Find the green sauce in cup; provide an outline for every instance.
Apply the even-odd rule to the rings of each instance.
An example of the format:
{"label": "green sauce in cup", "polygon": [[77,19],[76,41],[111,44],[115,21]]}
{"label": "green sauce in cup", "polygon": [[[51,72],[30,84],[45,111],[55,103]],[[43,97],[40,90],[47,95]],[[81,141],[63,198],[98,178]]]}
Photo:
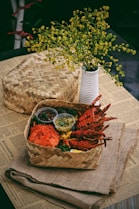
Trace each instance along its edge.
{"label": "green sauce in cup", "polygon": [[66,132],[70,131],[75,123],[75,119],[73,115],[66,113],[61,113],[57,115],[56,115],[53,120],[53,124],[54,122],[55,127],[58,131],[65,132]]}

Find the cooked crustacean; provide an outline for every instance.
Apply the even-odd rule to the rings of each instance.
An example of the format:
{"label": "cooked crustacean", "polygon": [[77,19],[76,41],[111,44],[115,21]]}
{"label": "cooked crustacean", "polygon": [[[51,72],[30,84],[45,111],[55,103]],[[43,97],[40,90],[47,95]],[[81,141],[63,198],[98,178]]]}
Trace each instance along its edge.
{"label": "cooked crustacean", "polygon": [[99,95],[92,103],[92,104],[88,106],[88,107],[79,117],[76,123],[75,130],[71,132],[70,139],[65,142],[66,144],[72,148],[80,149],[83,150],[87,150],[103,144],[106,146],[106,141],[111,139],[111,137],[106,137],[104,132],[106,128],[110,127],[109,126],[109,124],[105,125],[105,122],[111,120],[116,119],[116,117],[108,117],[106,116],[106,112],[109,108],[111,104],[109,104],[105,107],[103,109],[99,108],[102,106],[100,105],[95,105],[97,101],[101,98],[101,95]]}

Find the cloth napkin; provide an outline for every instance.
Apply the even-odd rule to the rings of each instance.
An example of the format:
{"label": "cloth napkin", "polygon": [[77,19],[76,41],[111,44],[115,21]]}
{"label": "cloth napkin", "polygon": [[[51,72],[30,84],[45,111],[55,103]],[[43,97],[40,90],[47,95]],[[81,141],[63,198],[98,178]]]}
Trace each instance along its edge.
{"label": "cloth napkin", "polygon": [[89,209],[98,208],[105,199],[110,194],[116,191],[120,183],[126,164],[128,157],[130,153],[136,145],[138,136],[138,130],[134,129],[125,128],[125,124],[121,122],[111,122],[109,127],[106,131],[106,135],[112,137],[112,140],[108,141],[106,147],[103,147],[100,163],[96,170],[67,169],[57,168],[40,168],[30,165],[26,148],[22,151],[18,158],[14,160],[10,167],[6,170],[5,175],[9,178],[18,182],[23,186],[32,191],[40,195],[48,200],[53,202],[66,208],[74,208]]}

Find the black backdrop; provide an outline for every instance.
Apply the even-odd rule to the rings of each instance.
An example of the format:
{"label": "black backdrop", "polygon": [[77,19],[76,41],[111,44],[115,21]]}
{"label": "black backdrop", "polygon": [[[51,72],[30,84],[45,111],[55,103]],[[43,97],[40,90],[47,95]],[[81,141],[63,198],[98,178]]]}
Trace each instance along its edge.
{"label": "black backdrop", "polygon": [[[79,0],[42,0],[41,7],[34,5],[29,9],[25,10],[24,26],[24,30],[31,33],[31,28],[35,26],[40,27],[42,24],[49,25],[51,20],[56,20],[60,21],[64,19],[64,20],[68,20],[72,14],[72,11],[76,9],[81,9],[85,7],[97,8],[103,5],[110,5],[110,16],[108,20],[111,26],[112,30],[120,35],[119,38],[123,38],[125,40],[138,50],[137,56],[132,56],[126,55],[125,57],[121,56],[119,57],[121,64],[123,64],[126,76],[123,80],[124,86],[129,92],[139,100],[139,40],[139,0]],[[14,30],[13,24],[15,19],[12,16],[12,9],[10,0],[1,0],[0,3],[0,61],[6,59],[16,56],[19,56],[27,53],[26,49],[22,48],[15,50],[13,50],[14,39],[14,35],[8,35],[8,32]],[[25,0],[26,4],[35,0]]]}
{"label": "black backdrop", "polygon": [[[117,1],[111,0],[43,0],[39,5],[35,4],[29,9],[25,9],[24,24],[24,30],[31,33],[31,28],[35,26],[40,27],[42,24],[49,25],[51,20],[56,20],[60,21],[64,19],[64,20],[68,20],[72,14],[72,11],[76,9],[81,9],[85,7],[90,7],[95,8],[99,7],[103,5],[110,5],[110,16],[108,20],[110,24],[112,29],[122,36],[125,39],[138,49],[139,49],[139,44],[138,40],[139,34],[139,0],[115,0]],[[12,9],[10,0],[1,0],[0,7],[0,52],[4,52],[8,50],[13,49],[14,35],[8,35],[8,31],[14,31],[15,18],[12,15]],[[31,2],[35,0],[25,0],[26,4]],[[38,6],[41,5],[42,7]]]}

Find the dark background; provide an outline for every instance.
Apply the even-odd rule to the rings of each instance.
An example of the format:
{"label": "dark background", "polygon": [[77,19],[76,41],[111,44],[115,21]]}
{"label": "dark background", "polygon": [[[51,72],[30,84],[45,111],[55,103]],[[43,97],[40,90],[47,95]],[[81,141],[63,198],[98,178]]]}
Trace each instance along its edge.
{"label": "dark background", "polygon": [[[29,9],[25,9],[24,24],[24,31],[31,32],[31,27],[38,27],[42,25],[42,24],[49,25],[51,20],[68,20],[72,14],[72,11],[76,9],[81,9],[85,7],[90,7],[95,8],[99,7],[103,5],[110,5],[110,16],[108,20],[110,24],[112,29],[120,35],[132,45],[139,50],[139,10],[139,0],[42,0],[41,4],[38,2]],[[8,35],[8,32],[16,30],[15,29],[16,18],[12,16],[13,10],[12,12],[11,1],[9,0],[1,0],[0,9],[0,52],[5,52],[5,51],[13,49],[14,35]],[[35,0],[25,0],[26,4],[31,2]]]}
{"label": "dark background", "polygon": [[[118,40],[128,42],[130,46],[136,49],[138,53],[134,56],[130,55],[121,56],[120,54],[116,55],[119,60],[123,66],[126,76],[120,80],[123,82],[124,86],[133,96],[139,100],[139,0],[42,0],[41,3],[37,1],[31,8],[25,10],[23,26],[24,31],[31,33],[32,31],[32,27],[40,27],[41,25],[45,25],[49,26],[51,20],[55,20],[59,21],[64,20],[68,21],[68,20],[72,15],[73,10],[79,9],[83,9],[85,7],[90,7],[93,9],[98,8],[104,5],[110,6],[109,17],[107,20],[110,25],[113,32],[116,33],[119,38]],[[15,31],[16,19],[12,14],[13,13],[10,0],[1,0],[0,3],[0,61],[16,56],[19,56],[27,53],[27,49],[22,47],[19,49],[13,51],[14,43],[14,35],[8,35],[8,32]],[[34,0],[25,0],[25,4],[36,1]],[[15,0],[18,2],[20,0]]]}

